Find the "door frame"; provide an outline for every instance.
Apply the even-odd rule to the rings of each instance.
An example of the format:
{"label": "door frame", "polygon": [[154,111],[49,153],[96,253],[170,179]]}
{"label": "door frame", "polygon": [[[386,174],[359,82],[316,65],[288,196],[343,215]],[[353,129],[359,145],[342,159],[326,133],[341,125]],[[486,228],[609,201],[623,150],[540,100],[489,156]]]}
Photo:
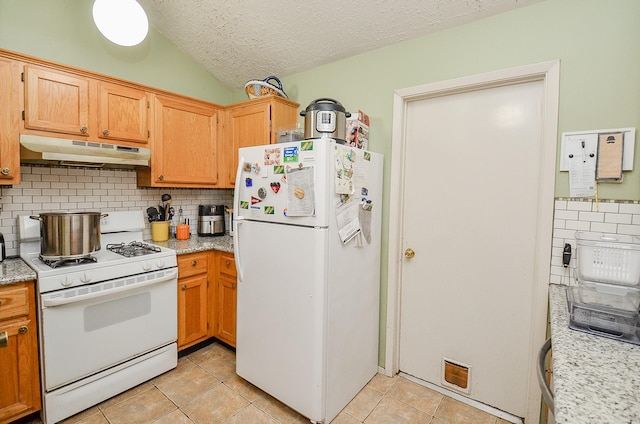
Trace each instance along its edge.
{"label": "door frame", "polygon": [[540,185],[537,195],[540,200],[538,204],[537,252],[534,260],[535,268],[532,304],[533,309],[529,361],[529,387],[526,422],[537,422],[538,418],[541,393],[536,378],[536,356],[546,337],[548,293],[552,240],[558,120],[560,61],[556,60],[448,80],[395,90],[393,106],[392,154],[390,184],[390,204],[395,206],[390,208],[387,301],[386,315],[385,374],[390,377],[398,373],[400,352],[400,320],[403,244],[404,171],[406,148],[406,118],[408,103],[433,98],[483,89],[534,81],[544,81],[542,118],[543,122],[540,161]]}

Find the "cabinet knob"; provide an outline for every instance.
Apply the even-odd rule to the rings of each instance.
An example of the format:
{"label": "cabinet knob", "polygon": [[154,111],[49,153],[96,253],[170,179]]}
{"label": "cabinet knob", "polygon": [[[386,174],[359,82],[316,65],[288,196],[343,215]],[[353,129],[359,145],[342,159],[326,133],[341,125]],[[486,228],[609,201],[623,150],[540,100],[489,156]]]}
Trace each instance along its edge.
{"label": "cabinet knob", "polygon": [[196,266],[197,264],[197,260],[193,260],[192,262],[192,266]]}
{"label": "cabinet knob", "polygon": [[26,326],[21,326],[18,331],[20,333],[18,334],[23,334],[27,333],[28,329],[28,327]]}
{"label": "cabinet knob", "polygon": [[181,288],[183,291],[187,290],[187,286],[183,284],[181,287]]}
{"label": "cabinet knob", "polygon": [[5,331],[0,333],[0,348],[4,348],[8,347],[8,335],[7,331]]}
{"label": "cabinet knob", "polygon": [[107,136],[108,134],[109,136],[109,131],[108,129],[104,129],[103,131],[103,135]]}
{"label": "cabinet knob", "polygon": [[80,129],[80,131],[82,134],[86,134],[88,130],[86,126],[82,126]]}
{"label": "cabinet knob", "polygon": [[404,254],[406,258],[410,259],[414,257],[415,255],[415,251],[410,248],[409,248],[407,249],[406,249]]}
{"label": "cabinet knob", "polygon": [[237,283],[232,283],[232,289],[236,289],[237,285]]}
{"label": "cabinet knob", "polygon": [[161,182],[164,178],[164,176],[163,175],[159,175],[158,178]]}
{"label": "cabinet knob", "polygon": [[226,267],[229,267],[230,266],[230,262],[231,261],[227,260],[225,262]]}
{"label": "cabinet knob", "polygon": [[5,167],[1,169],[0,172],[3,175],[9,175],[10,173],[10,168]]}
{"label": "cabinet knob", "polygon": [[4,299],[0,299],[0,306],[4,304],[5,300]]}

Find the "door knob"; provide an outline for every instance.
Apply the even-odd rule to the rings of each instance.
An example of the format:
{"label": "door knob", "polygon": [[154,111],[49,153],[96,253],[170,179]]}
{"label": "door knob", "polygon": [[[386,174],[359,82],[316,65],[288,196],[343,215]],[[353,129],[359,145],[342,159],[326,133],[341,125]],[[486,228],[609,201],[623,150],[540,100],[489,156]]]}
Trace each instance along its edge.
{"label": "door knob", "polygon": [[407,248],[404,253],[405,257],[409,259],[413,258],[415,255],[415,251],[410,248]]}

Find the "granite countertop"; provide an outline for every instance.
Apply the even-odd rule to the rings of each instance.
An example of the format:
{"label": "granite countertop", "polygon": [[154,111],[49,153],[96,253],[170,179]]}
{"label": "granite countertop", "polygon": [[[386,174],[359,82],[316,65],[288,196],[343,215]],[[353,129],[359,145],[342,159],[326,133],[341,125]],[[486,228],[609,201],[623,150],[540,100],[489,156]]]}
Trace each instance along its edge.
{"label": "granite countertop", "polygon": [[0,285],[7,285],[20,282],[35,280],[37,277],[36,273],[24,262],[19,258],[7,258],[0,263]]}
{"label": "granite countertop", "polygon": [[569,319],[566,298],[565,286],[551,284],[549,288],[553,361],[553,388],[555,404],[555,423],[560,424],[579,424],[583,423],[604,424],[640,424],[640,346],[630,344],[577,331],[568,328]]}
{"label": "granite countertop", "polygon": [[184,240],[179,240],[172,238],[164,242],[148,241],[154,244],[176,250],[177,255],[213,250],[218,250],[230,253],[233,253],[233,237],[228,235],[220,236],[203,237],[195,235],[191,235],[190,239]]}

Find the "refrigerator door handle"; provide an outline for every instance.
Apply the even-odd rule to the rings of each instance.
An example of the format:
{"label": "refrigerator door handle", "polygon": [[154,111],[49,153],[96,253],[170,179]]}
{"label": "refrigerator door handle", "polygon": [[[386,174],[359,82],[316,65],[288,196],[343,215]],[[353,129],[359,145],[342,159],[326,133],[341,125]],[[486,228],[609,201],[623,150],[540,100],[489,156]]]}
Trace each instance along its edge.
{"label": "refrigerator door handle", "polygon": [[[238,163],[238,167],[236,171],[236,176],[235,180],[234,191],[236,191],[240,189],[240,185],[242,169],[244,162],[244,157],[240,157]],[[233,205],[236,218],[239,217],[240,213],[239,204],[239,196],[235,195],[234,196],[234,205]]]}
{"label": "refrigerator door handle", "polygon": [[238,163],[235,182],[234,208],[235,214],[233,221],[231,224],[234,232],[234,253],[237,275],[238,281],[243,281],[243,275],[239,250],[239,240],[240,236],[239,232],[241,221],[245,218],[241,216],[240,211],[239,197],[237,194],[240,188],[242,168],[244,163],[244,157],[240,157]]}
{"label": "refrigerator door handle", "polygon": [[234,249],[234,257],[236,266],[237,276],[238,281],[242,283],[243,279],[242,262],[241,257],[239,253],[239,243],[238,243],[240,235],[240,227],[242,223],[242,219],[235,218],[233,225],[234,235],[234,241],[233,245]]}

